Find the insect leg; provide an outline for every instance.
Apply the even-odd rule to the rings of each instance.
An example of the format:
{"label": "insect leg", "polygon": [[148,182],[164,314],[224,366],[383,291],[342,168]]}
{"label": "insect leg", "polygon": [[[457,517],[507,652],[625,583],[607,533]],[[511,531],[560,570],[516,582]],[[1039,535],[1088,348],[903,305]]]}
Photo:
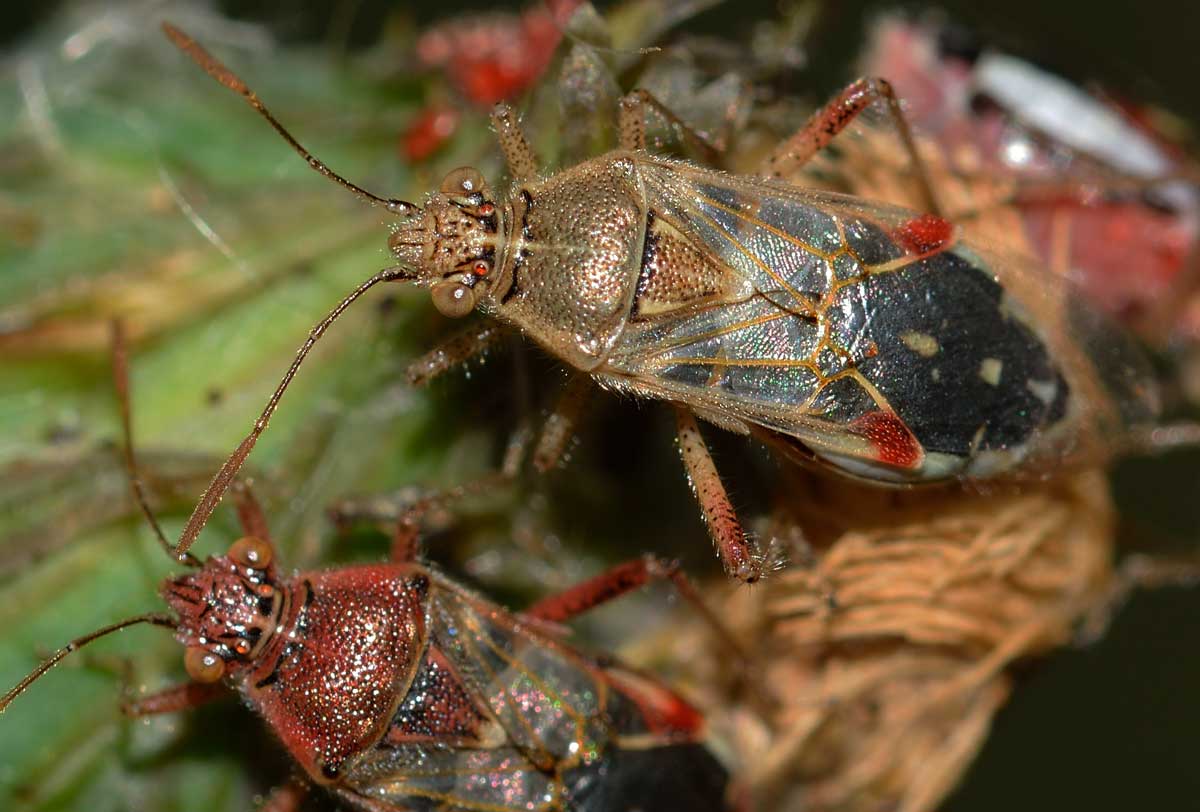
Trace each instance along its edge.
{"label": "insect leg", "polygon": [[389,559],[396,563],[408,563],[416,561],[419,557],[421,547],[422,519],[432,505],[432,499],[422,499],[413,505],[401,515],[394,527]]}
{"label": "insect leg", "polygon": [[229,695],[228,689],[220,683],[210,683],[190,682],[163,690],[135,700],[128,700],[122,703],[121,710],[126,716],[141,717],[175,712],[198,706]]}
{"label": "insect leg", "polygon": [[199,567],[199,562],[193,555],[176,556],[174,547],[167,539],[149,503],[141,477],[135,451],[132,426],[132,411],[129,387],[128,352],[124,324],[119,320],[114,320],[110,326],[110,347],[113,381],[119,407],[122,433],[122,453],[130,490],[138,507],[148,523],[160,545],[168,555],[190,566]]}
{"label": "insect leg", "polygon": [[296,778],[292,778],[286,783],[274,789],[260,808],[258,812],[298,812],[309,793],[310,789],[307,784]]}
{"label": "insect leg", "polygon": [[1161,589],[1166,587],[1193,588],[1200,582],[1200,557],[1194,555],[1172,556],[1158,556],[1143,554],[1132,554],[1122,560],[1106,594],[1088,611],[1077,634],[1077,642],[1083,646],[1097,642],[1107,631],[1112,619],[1137,590]]}
{"label": "insect leg", "polygon": [[655,581],[666,580],[671,582],[675,589],[698,613],[726,645],[742,659],[746,660],[747,656],[733,634],[704,602],[695,586],[682,570],[678,562],[661,559],[650,554],[640,558],[619,564],[600,574],[558,593],[549,596],[524,609],[522,614],[550,622],[561,623]]}
{"label": "insect leg", "polygon": [[341,531],[359,523],[371,524],[383,528],[391,528],[407,510],[427,497],[426,491],[413,487],[406,487],[394,492],[364,497],[339,499],[327,509],[327,516],[331,523]]}
{"label": "insect leg", "polygon": [[546,420],[532,455],[533,466],[540,472],[544,473],[558,466],[563,458],[566,446],[575,433],[576,427],[588,403],[587,395],[593,388],[591,380],[588,376],[581,374],[573,375],[550,416]]}
{"label": "insect leg", "polygon": [[456,367],[463,365],[472,358],[485,352],[507,334],[508,330],[493,323],[485,322],[471,325],[446,339],[408,365],[406,375],[408,383],[413,386],[421,386]]}
{"label": "insect leg", "polygon": [[267,543],[272,544],[269,528],[263,511],[249,484],[239,481],[231,487],[235,500],[237,513],[244,535],[257,538]]}
{"label": "insect leg", "polygon": [[423,519],[428,512],[441,501],[441,494],[430,494],[412,489],[405,489],[397,493],[359,499],[341,499],[328,509],[328,518],[340,531],[345,531],[354,525],[362,523],[373,526],[392,535],[392,541],[389,559],[397,563],[406,563],[418,559]]}
{"label": "insect leg", "polygon": [[727,574],[750,584],[763,576],[764,557],[755,544],[745,533],[730,501],[693,415],[686,409],[676,406],[678,436],[681,455],[691,484],[701,507],[704,519]]}
{"label": "insect leg", "polygon": [[914,137],[892,87],[884,78],[864,77],[853,82],[823,108],[812,115],[804,126],[775,149],[762,168],[762,173],[771,177],[785,177],[808,162],[815,154],[825,147],[851,122],[877,100],[884,102],[905,150],[908,154],[928,211],[941,216],[941,210],[929,178],[929,174],[919,154]]}
{"label": "insect leg", "polygon": [[519,182],[536,179],[538,162],[535,154],[518,122],[516,115],[510,106],[502,102],[495,106],[491,114],[492,124],[496,131],[498,141],[514,182]]}
{"label": "insect leg", "polygon": [[707,161],[714,162],[719,158],[719,150],[704,136],[690,126],[650,93],[643,89],[636,89],[621,98],[618,114],[618,131],[620,148],[627,150],[640,150],[646,147],[646,115],[649,110],[653,110],[672,126],[677,129],[694,148],[698,149]]}
{"label": "insect leg", "polygon": [[[1064,208],[1070,206],[1083,209],[1110,198],[1120,199],[1148,194],[1172,182],[1184,182],[1185,174],[1175,174],[1145,178],[1114,174],[1110,177],[1098,178],[1089,177],[1053,179],[1014,178],[1003,173],[979,170],[970,173],[960,172],[956,173],[965,182],[981,188],[992,187],[992,195],[968,206],[950,207],[946,214],[957,223],[982,217],[995,210],[1011,207],[1022,208],[1043,206]],[[977,195],[977,189],[972,189],[973,197]]]}
{"label": "insect leg", "polygon": [[397,563],[406,563],[420,559],[421,545],[420,541],[427,516],[438,511],[448,511],[450,504],[473,494],[485,493],[512,483],[512,477],[501,471],[446,490],[427,490],[407,489],[394,493],[360,499],[344,499],[334,504],[328,511],[329,519],[341,530],[358,523],[366,523],[392,535],[390,559]]}

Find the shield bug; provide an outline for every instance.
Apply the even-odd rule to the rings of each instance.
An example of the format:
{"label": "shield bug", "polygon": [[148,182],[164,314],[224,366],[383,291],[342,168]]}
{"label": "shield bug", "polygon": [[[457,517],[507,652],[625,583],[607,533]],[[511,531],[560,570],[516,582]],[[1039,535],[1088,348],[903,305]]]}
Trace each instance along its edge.
{"label": "shield bug", "polygon": [[[633,808],[717,812],[730,809],[727,772],[703,744],[704,721],[699,711],[659,682],[608,657],[589,655],[565,643],[559,623],[656,578],[672,579],[703,612],[697,596],[676,566],[648,558],[633,561],[540,602],[521,613],[509,613],[419,560],[417,550],[420,505],[395,524],[391,561],[285,574],[277,558],[263,514],[248,489],[238,488],[238,512],[245,534],[224,553],[202,561],[184,557],[191,571],[164,581],[159,592],[172,611],[128,618],[78,638],[59,650],[0,699],[0,711],[68,654],[108,634],[142,622],[170,628],[183,647],[189,683],[129,702],[126,712],[138,716],[177,711],[235,693],[262,717],[302,770],[304,778],[275,793],[271,810],[296,809],[309,785],[317,785],[348,806],[372,812],[413,809],[611,812]],[[126,461],[135,498],[166,549],[171,550],[142,494],[130,438],[123,342],[117,338],[114,368],[123,407]]]}
{"label": "shield bug", "polygon": [[[1156,393],[1141,355],[1125,336],[1035,264],[963,241],[960,229],[940,216],[794,186],[780,180],[802,166],[865,109],[886,107],[918,171],[921,163],[896,98],[884,80],[864,79],[851,85],[770,155],[759,175],[733,175],[646,152],[646,118],[652,111],[695,141],[703,140],[644,90],[624,97],[618,115],[619,149],[544,178],[512,110],[501,104],[491,117],[513,180],[509,194],[499,198],[475,168],[453,170],[423,205],[374,195],[333,172],[298,143],[239,78],[184,33],[167,24],[167,36],[220,83],[242,95],[316,171],[399,218],[387,243],[398,264],[365,281],[315,327],[250,433],[215,477],[181,536],[176,552],[186,552],[251,450],[309,349],[350,304],[379,282],[405,280],[428,286],[436,309],[459,318],[477,309],[516,329],[606,389],[674,404],[683,459],[727,573],[749,582],[761,577],[766,561],[743,531],[698,430],[697,417],[737,433],[752,434],[847,476],[893,485],[986,479],[1095,457],[1112,449],[1113,438],[1157,413]],[[469,356],[496,332],[491,324],[424,364],[427,372]],[[927,209],[937,210],[933,189],[923,186]]]}

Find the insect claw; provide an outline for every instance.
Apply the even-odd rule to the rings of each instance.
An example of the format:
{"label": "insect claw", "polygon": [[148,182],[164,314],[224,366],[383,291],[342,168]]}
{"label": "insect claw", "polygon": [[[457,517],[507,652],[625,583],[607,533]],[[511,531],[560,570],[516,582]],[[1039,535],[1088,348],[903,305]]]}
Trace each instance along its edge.
{"label": "insect claw", "polygon": [[764,576],[781,571],[789,565],[790,559],[787,548],[782,539],[772,536],[760,553],[757,561]]}
{"label": "insect claw", "polygon": [[745,584],[750,585],[759,581],[763,576],[762,564],[763,556],[759,554],[754,554],[738,563],[736,568],[726,572],[739,581]]}

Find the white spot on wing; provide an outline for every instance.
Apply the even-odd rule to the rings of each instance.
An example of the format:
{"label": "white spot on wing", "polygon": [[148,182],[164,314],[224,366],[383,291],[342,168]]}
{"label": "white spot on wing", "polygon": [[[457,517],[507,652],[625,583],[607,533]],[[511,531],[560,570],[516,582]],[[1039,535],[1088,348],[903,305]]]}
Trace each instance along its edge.
{"label": "white spot on wing", "polygon": [[1003,368],[1003,363],[1000,359],[992,358],[987,358],[981,363],[979,372],[980,378],[990,385],[995,386],[999,385]]}
{"label": "white spot on wing", "polygon": [[907,331],[900,335],[901,341],[911,350],[921,356],[927,358],[932,357],[940,351],[940,347],[936,339],[932,335],[916,331]]}
{"label": "white spot on wing", "polygon": [[1026,385],[1029,391],[1043,403],[1048,406],[1053,403],[1057,395],[1057,384],[1054,380],[1048,381],[1041,381],[1030,379]]}

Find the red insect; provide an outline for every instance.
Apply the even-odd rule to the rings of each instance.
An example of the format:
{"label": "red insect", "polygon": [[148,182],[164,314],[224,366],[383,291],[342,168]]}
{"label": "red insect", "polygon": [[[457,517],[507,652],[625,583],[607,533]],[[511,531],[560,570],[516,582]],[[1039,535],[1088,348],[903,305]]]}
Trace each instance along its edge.
{"label": "red insect", "polygon": [[[563,28],[580,4],[580,0],[546,0],[530,7],[519,15],[500,13],[467,16],[441,23],[422,34],[416,44],[416,56],[422,68],[442,71],[456,92],[479,109],[486,110],[498,102],[512,99],[533,85],[547,68],[562,36]],[[436,152],[455,132],[459,119],[457,108],[434,103],[420,113],[401,135],[401,152],[409,162],[421,161]]]}
{"label": "red insect", "polygon": [[[342,801],[361,810],[568,810],[583,812],[630,809],[727,811],[727,772],[702,744],[704,722],[698,710],[653,679],[603,657],[590,656],[564,643],[559,623],[656,578],[672,578],[691,600],[696,597],[676,567],[648,559],[631,562],[514,615],[467,589],[417,559],[417,509],[397,525],[391,561],[316,572],[282,573],[262,515],[249,491],[241,489],[238,513],[246,536],[202,564],[188,555],[193,571],[164,581],[160,591],[174,614],[152,613],[120,621],[67,644],[0,699],[0,711],[69,653],[104,635],[142,622],[169,627],[183,646],[189,683],[143,698],[126,709],[135,716],[185,709],[234,692],[262,717],[302,769],[306,780],[277,791],[269,807],[275,812],[296,808],[311,783]],[[126,428],[126,457],[138,503],[158,530],[139,487],[130,439],[124,352],[118,337],[115,368]]]}

